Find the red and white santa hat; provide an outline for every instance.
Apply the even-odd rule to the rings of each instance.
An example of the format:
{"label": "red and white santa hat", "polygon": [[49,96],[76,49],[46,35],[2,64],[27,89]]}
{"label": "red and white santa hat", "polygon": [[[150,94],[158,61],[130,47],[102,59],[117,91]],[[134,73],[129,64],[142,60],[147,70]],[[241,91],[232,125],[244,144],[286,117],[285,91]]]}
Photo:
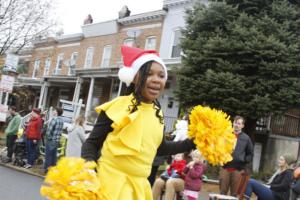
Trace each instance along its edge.
{"label": "red and white santa hat", "polygon": [[144,50],[137,48],[126,46],[121,46],[121,51],[123,58],[123,62],[124,66],[120,69],[118,73],[119,78],[123,83],[124,81],[128,87],[132,81],[133,81],[135,76],[142,65],[149,61],[154,61],[160,64],[164,68],[165,76],[166,81],[167,79],[167,69],[161,58],[160,58],[158,53],[154,50]]}

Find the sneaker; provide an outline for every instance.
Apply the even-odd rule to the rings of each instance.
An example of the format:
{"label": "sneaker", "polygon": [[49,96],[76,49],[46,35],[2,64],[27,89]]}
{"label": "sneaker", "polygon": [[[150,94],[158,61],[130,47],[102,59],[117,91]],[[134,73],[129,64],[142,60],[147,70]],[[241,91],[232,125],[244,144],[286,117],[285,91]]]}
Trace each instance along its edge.
{"label": "sneaker", "polygon": [[12,158],[9,158],[7,157],[3,159],[2,162],[4,163],[8,163],[12,162]]}
{"label": "sneaker", "polygon": [[26,170],[27,169],[32,168],[32,165],[28,164],[27,164],[23,166]]}

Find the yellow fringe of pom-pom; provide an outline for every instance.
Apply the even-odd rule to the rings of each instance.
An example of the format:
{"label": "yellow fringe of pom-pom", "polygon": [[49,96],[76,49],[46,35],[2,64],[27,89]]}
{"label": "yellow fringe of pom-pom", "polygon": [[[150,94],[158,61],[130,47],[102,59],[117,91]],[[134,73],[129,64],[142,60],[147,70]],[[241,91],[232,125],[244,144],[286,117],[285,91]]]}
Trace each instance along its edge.
{"label": "yellow fringe of pom-pom", "polygon": [[193,108],[189,117],[190,122],[188,136],[191,138],[193,138],[197,148],[208,162],[213,165],[220,165],[222,166],[226,163],[232,160],[231,154],[236,142],[236,138],[233,132],[232,124],[227,114],[221,111],[207,107],[199,106]]}
{"label": "yellow fringe of pom-pom", "polygon": [[61,158],[56,166],[50,168],[46,176],[45,181],[45,185],[41,187],[41,194],[51,200],[111,200],[105,193],[104,189],[100,186],[100,182],[95,171],[96,166],[96,162],[87,162],[81,158]]}

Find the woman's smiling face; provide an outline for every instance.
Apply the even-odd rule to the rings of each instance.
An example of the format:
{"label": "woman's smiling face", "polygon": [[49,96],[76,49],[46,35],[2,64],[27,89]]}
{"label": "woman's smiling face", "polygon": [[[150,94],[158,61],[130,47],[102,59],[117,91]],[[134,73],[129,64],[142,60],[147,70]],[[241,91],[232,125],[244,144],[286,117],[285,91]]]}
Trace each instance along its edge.
{"label": "woman's smiling face", "polygon": [[166,82],[165,75],[166,77],[165,72],[163,66],[156,62],[152,62],[145,84],[142,90],[143,101],[146,103],[151,103],[159,97],[161,93],[164,89]]}

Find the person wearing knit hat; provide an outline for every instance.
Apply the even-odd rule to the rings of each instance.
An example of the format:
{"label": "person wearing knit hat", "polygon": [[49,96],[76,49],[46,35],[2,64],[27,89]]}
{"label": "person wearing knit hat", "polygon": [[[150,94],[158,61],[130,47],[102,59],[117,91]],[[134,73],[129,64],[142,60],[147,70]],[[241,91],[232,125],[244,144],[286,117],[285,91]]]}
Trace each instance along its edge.
{"label": "person wearing knit hat", "polygon": [[293,159],[291,155],[287,154],[288,155],[283,155],[279,157],[278,162],[278,169],[271,178],[269,182],[269,187],[254,179],[249,179],[244,196],[246,199],[250,199],[251,197],[252,192],[255,193],[258,198],[258,199],[275,200],[289,200],[290,192],[290,188],[293,176],[292,174],[293,172],[290,166],[295,160],[296,159]]}
{"label": "person wearing knit hat", "polygon": [[[129,200],[140,199],[149,200],[153,200],[150,184],[147,179],[150,174],[152,163],[156,153],[159,155],[175,154],[188,151],[196,147],[190,139],[179,142],[167,142],[163,135],[163,130],[164,126],[163,115],[160,105],[157,99],[163,90],[167,79],[167,69],[157,52],[153,50],[148,51],[132,47],[122,46],[121,50],[124,65],[120,70],[118,75],[121,81],[124,82],[130,91],[126,96],[119,96],[111,101],[96,107],[96,112],[100,113],[90,135],[82,146],[81,157],[86,160],[98,162],[98,166],[97,171],[102,187],[109,199],[118,200],[124,199]],[[99,156],[98,152],[101,152]]]}
{"label": "person wearing knit hat", "polygon": [[41,134],[42,130],[43,122],[40,116],[40,114],[41,110],[37,108],[33,108],[31,113],[31,117],[30,121],[29,121],[25,131],[26,139],[27,162],[27,164],[23,167],[26,168],[30,168],[34,165],[36,158],[37,160],[38,143],[41,138]]}

